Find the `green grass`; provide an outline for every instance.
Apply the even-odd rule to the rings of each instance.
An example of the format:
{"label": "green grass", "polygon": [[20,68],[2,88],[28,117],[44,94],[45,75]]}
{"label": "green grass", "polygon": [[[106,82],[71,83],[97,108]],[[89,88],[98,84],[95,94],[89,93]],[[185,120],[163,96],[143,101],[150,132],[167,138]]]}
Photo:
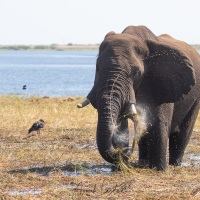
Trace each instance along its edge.
{"label": "green grass", "polygon": [[[0,199],[85,199],[188,199],[200,199],[200,169],[199,164],[190,165],[186,167],[170,167],[164,172],[158,172],[154,170],[137,168],[132,171],[134,173],[120,172],[114,172],[107,175],[97,173],[95,177],[84,173],[88,166],[101,165],[109,165],[101,157],[95,147],[96,139],[96,135],[97,112],[91,105],[82,109],[77,109],[76,105],[84,99],[78,98],[39,98],[35,97],[27,98],[19,98],[15,96],[7,96],[5,97],[0,97]],[[188,154],[200,155],[200,116],[199,116],[190,142],[184,157],[184,162],[188,161]],[[39,136],[34,133],[29,138],[27,132],[33,122],[41,118],[47,123]],[[30,191],[30,189],[40,190],[42,192],[36,195],[28,193],[23,195],[12,196],[10,192],[15,190],[23,192]],[[73,171],[82,171],[82,175],[76,176],[71,176],[64,174],[66,169]],[[45,177],[37,173],[44,169],[48,171]],[[135,161],[138,157],[136,152],[131,160]],[[68,189],[69,185],[74,187]]]}

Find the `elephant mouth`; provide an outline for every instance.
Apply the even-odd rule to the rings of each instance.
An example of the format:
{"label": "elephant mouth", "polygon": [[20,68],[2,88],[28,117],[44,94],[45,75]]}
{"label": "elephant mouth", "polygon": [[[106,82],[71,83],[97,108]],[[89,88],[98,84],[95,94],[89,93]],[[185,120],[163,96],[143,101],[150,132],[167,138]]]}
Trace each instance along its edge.
{"label": "elephant mouth", "polygon": [[[134,132],[132,144],[130,151],[130,154],[132,154],[136,143],[136,139],[135,134],[136,134],[139,121],[140,117],[139,119],[139,115],[136,109],[135,104],[130,104],[130,106],[129,106],[127,111],[126,109],[126,112],[122,114],[119,118],[120,123],[125,120],[128,125],[128,120],[132,120],[131,121],[133,124],[134,128]],[[128,130],[128,127],[127,128]]]}
{"label": "elephant mouth", "polygon": [[[119,112],[119,110],[115,112],[110,110],[110,105],[105,106],[102,110],[98,110],[98,114],[97,137],[97,143],[98,149],[102,157],[107,161],[111,163],[117,163],[119,162],[119,158],[121,158],[126,161],[129,159],[133,152],[136,141],[135,142],[135,137],[133,137],[133,141],[131,147],[129,145],[129,132],[128,121],[129,119],[133,122],[135,131],[137,127],[138,121],[138,114],[134,103],[130,103],[125,106],[125,108],[123,112]],[[89,100],[87,99],[77,106],[81,108],[88,105],[89,104]],[[112,108],[119,108],[116,106]]]}
{"label": "elephant mouth", "polygon": [[[134,104],[130,104],[130,106],[120,115],[118,117],[116,121],[112,121],[111,119],[110,128],[110,132],[112,136],[112,144],[114,148],[115,152],[115,153],[112,154],[119,154],[114,156],[116,156],[116,162],[119,162],[119,157],[121,157],[121,160],[128,160],[132,154],[134,150],[136,142],[136,138],[135,136],[137,127],[139,120],[138,114],[137,112]],[[129,125],[128,125],[130,121],[133,123],[134,131],[132,137],[133,138],[131,146],[129,146],[129,139],[130,135],[129,130]]]}

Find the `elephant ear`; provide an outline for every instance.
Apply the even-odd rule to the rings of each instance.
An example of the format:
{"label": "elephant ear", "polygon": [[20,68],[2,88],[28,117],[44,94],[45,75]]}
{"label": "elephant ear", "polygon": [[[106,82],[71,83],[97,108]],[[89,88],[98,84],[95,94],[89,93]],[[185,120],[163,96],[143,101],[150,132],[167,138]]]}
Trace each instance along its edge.
{"label": "elephant ear", "polygon": [[178,101],[184,97],[191,89],[191,88],[195,83],[195,73],[192,62],[186,54],[175,46],[169,45],[163,42],[148,40],[147,44],[149,48],[149,55],[144,59],[147,64],[147,75],[153,84],[153,92],[154,90],[157,97],[158,103],[172,103]]}

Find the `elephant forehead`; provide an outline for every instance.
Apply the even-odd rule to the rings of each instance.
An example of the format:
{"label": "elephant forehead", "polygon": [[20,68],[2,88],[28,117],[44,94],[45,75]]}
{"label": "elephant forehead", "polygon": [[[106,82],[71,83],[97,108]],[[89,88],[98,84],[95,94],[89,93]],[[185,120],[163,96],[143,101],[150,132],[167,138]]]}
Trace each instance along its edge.
{"label": "elephant forehead", "polygon": [[117,46],[121,48],[126,48],[127,50],[130,46],[132,48],[133,46],[138,47],[142,45],[138,39],[132,36],[125,34],[116,34],[118,35],[113,35],[105,39],[102,44],[104,45],[102,46],[108,46],[112,48],[113,46],[113,48]]}
{"label": "elephant forehead", "polygon": [[117,39],[113,39],[111,40],[105,40],[100,47],[100,56],[103,53],[107,55],[107,56],[112,55],[117,55],[122,52],[125,52],[126,54],[130,54],[131,51],[130,46],[126,40]]}
{"label": "elephant forehead", "polygon": [[120,34],[116,35],[112,35],[105,39],[100,46],[99,52],[99,56],[103,54],[107,56],[116,56],[121,55],[125,57],[131,59],[135,59],[132,57],[140,57],[146,54],[147,50],[147,49],[144,43],[143,43],[136,38],[127,34]]}

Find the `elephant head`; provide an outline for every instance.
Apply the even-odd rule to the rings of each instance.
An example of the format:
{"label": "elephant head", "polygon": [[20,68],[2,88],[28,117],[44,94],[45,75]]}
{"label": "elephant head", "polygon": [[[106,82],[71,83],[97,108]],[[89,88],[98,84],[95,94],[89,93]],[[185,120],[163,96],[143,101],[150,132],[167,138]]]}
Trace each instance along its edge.
{"label": "elephant head", "polygon": [[157,37],[147,28],[143,26],[128,26],[120,35],[113,32],[108,33],[105,37],[99,48],[99,54],[96,63],[96,72],[94,86],[83,103],[78,105],[78,107],[83,107],[90,103],[98,110],[97,139],[98,150],[103,158],[107,161],[111,163],[117,162],[116,148],[122,148],[122,155],[125,160],[130,156],[131,152],[129,148],[129,142],[128,119],[133,119],[137,113],[136,106],[139,103],[146,103],[147,107],[155,104],[168,103],[177,101],[184,97],[183,95],[188,93],[192,85],[194,85],[194,73],[191,62],[185,53],[177,48],[175,44],[167,42],[168,35]]}

